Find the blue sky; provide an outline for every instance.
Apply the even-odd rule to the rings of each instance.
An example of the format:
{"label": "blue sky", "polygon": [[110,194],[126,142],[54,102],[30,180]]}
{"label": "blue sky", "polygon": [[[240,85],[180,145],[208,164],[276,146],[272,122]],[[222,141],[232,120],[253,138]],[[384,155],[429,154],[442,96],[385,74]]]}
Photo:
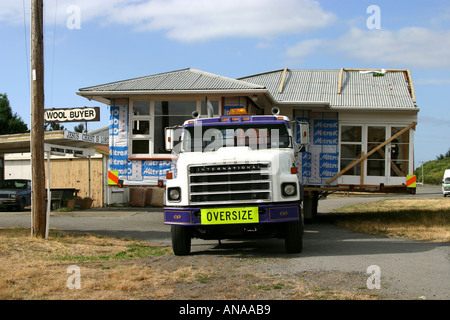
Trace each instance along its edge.
{"label": "blue sky", "polygon": [[[88,124],[89,131],[109,124],[109,107],[85,99],[75,94],[78,88],[191,67],[233,78],[284,68],[381,68],[410,69],[413,77],[418,105],[421,109],[415,137],[415,167],[420,166],[420,162],[432,160],[450,148],[450,42],[450,1],[444,0],[419,1],[351,0],[225,0],[44,0],[45,12],[45,108],[96,106],[102,107],[102,121]],[[8,95],[13,111],[18,113],[26,123],[30,125],[29,64],[29,32],[30,0],[0,0],[0,36],[2,43],[0,66],[0,92]],[[374,4],[380,11],[367,10]],[[69,124],[65,128],[72,129],[73,125]]]}

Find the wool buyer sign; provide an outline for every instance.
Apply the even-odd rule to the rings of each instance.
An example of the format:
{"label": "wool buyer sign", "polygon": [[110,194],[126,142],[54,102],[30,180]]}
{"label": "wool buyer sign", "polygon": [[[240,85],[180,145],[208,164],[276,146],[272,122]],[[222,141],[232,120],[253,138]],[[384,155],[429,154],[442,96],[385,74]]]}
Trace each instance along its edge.
{"label": "wool buyer sign", "polygon": [[100,121],[100,107],[84,107],[82,108],[74,108],[52,109],[48,109],[44,110],[44,118],[45,122],[49,123],[54,122],[79,122],[96,121]]}

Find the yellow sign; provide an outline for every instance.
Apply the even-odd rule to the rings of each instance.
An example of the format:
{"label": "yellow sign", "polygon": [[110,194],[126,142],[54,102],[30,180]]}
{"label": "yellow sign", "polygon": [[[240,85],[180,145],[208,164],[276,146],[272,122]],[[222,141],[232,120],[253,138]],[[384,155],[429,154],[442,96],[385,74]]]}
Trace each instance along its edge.
{"label": "yellow sign", "polygon": [[217,208],[201,209],[201,224],[204,225],[229,224],[257,223],[259,222],[258,207],[241,207],[239,208]]}
{"label": "yellow sign", "polygon": [[407,175],[407,187],[410,188],[416,188],[416,175]]}
{"label": "yellow sign", "polygon": [[118,171],[108,171],[108,185],[118,185],[118,181],[119,179],[118,174],[119,176]]}

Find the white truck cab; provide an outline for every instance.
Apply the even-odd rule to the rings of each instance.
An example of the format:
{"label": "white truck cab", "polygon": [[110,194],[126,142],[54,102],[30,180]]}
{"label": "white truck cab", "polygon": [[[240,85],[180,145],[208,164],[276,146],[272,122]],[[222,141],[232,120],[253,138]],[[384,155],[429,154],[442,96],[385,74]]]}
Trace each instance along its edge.
{"label": "white truck cab", "polygon": [[[166,148],[177,154],[176,172],[167,174],[164,213],[164,223],[171,226],[173,251],[177,255],[190,254],[191,238],[210,239],[224,239],[250,237],[284,237],[286,252],[297,253],[302,251],[303,220],[301,206],[303,191],[297,177],[296,159],[299,149],[293,137],[292,123],[287,117],[278,115],[247,115],[244,110],[238,109],[228,116],[192,119],[187,121],[180,127],[166,128]],[[307,134],[309,128],[302,128]]]}

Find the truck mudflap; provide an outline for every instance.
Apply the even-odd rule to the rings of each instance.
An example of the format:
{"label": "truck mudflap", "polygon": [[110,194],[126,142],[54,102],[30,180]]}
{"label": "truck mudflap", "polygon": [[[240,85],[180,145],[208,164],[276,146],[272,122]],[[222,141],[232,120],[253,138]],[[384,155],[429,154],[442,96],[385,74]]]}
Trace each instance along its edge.
{"label": "truck mudflap", "polygon": [[251,204],[233,205],[233,207],[219,206],[184,208],[164,207],[164,223],[168,225],[201,226],[208,225],[222,225],[237,224],[260,223],[279,223],[293,221],[299,221],[301,217],[300,207],[297,201],[292,203],[272,204]]}

